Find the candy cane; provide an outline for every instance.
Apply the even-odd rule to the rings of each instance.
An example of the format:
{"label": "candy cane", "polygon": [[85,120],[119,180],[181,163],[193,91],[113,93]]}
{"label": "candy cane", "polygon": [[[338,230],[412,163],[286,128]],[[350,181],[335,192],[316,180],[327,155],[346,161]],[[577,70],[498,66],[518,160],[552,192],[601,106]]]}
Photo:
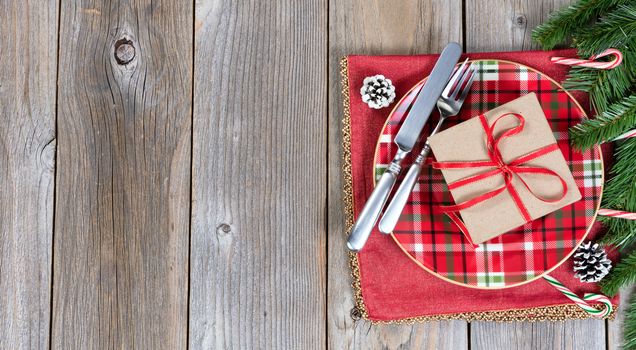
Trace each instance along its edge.
{"label": "candy cane", "polygon": [[[561,282],[546,274],[543,278],[577,305],[593,317],[603,318],[611,314],[613,307],[609,298],[601,294],[593,293],[586,293],[583,298],[579,298],[576,294],[566,287]],[[588,302],[595,302],[604,304],[604,308],[599,310],[590,305]]]}
{"label": "candy cane", "polygon": [[598,215],[600,215],[610,217],[621,218],[631,220],[636,220],[636,213],[632,212],[624,211],[609,209],[599,209],[598,211]]}
{"label": "candy cane", "polygon": [[613,139],[611,140],[614,141],[615,141],[628,138],[636,137],[636,129],[632,130],[631,130],[620,135]]}
{"label": "candy cane", "polygon": [[[552,57],[551,61],[558,64],[573,66],[577,66],[593,68],[600,69],[611,69],[616,67],[622,63],[623,57],[622,53],[616,49],[611,48],[597,55],[592,56],[588,60],[563,57]],[[604,57],[609,55],[613,55],[614,59],[610,61],[596,61],[596,59]]]}

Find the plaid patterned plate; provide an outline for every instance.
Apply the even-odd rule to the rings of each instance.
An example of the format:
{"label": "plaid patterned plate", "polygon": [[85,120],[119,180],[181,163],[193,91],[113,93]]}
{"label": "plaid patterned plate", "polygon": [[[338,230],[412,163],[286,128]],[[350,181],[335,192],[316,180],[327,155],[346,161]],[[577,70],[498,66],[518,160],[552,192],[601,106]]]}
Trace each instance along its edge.
{"label": "plaid patterned plate", "polygon": [[[586,236],[595,219],[601,197],[603,182],[603,169],[600,149],[596,148],[582,153],[574,150],[569,144],[568,128],[586,116],[578,102],[553,80],[530,68],[516,63],[501,61],[475,61],[477,74],[471,90],[458,117],[449,119],[445,127],[453,125],[531,92],[535,92],[549,121],[560,148],[570,166],[583,197],[580,201],[527,224],[473,248],[454,224],[442,213],[433,210],[435,206],[452,204],[452,200],[440,171],[425,166],[393,234],[393,238],[406,254],[421,267],[446,280],[466,286],[480,288],[499,288],[510,287],[534,280],[563,263]],[[424,81],[415,86],[400,100],[391,113],[380,136],[375,155],[375,172],[377,181],[396,151],[393,139]],[[426,133],[430,132],[437,120],[428,123]],[[421,148],[421,142],[412,153],[417,154]],[[411,157],[402,164],[410,164]]]}

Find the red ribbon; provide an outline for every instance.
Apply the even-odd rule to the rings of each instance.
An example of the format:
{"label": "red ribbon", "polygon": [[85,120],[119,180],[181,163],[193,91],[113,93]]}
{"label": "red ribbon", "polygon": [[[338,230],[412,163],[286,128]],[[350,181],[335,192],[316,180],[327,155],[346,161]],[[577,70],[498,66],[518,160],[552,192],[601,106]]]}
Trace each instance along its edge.
{"label": "red ribbon", "polygon": [[[449,191],[496,175],[502,174],[506,183],[500,187],[458,204],[441,207],[441,211],[445,213],[460,229],[465,235],[471,244],[475,245],[472,241],[464,223],[459,217],[459,211],[469,208],[494,197],[506,191],[510,194],[520,213],[526,222],[533,220],[512,182],[515,175],[534,197],[544,202],[554,203],[563,199],[568,191],[567,184],[563,178],[552,170],[540,167],[523,165],[527,162],[559,149],[556,143],[546,146],[514,159],[507,163],[503,159],[499,147],[500,142],[504,139],[519,134],[523,129],[526,121],[520,113],[506,113],[496,118],[490,127],[486,118],[483,114],[478,116],[486,135],[486,143],[488,151],[489,160],[478,161],[438,162],[433,162],[433,167],[437,169],[451,169],[493,167],[495,168],[448,184]],[[555,177],[561,181],[562,191],[559,198],[544,198],[536,194],[521,176],[521,174],[538,174]],[[498,137],[494,137],[494,131],[498,121],[507,116],[514,116],[519,122],[517,126],[507,129]]]}

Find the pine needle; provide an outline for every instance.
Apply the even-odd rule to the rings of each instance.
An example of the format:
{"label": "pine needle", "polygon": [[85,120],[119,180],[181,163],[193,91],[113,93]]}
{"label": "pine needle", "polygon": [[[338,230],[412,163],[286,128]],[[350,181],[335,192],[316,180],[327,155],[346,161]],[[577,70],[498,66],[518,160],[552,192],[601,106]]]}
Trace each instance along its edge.
{"label": "pine needle", "polygon": [[566,39],[580,29],[589,25],[590,21],[606,13],[617,6],[628,3],[631,0],[580,0],[574,4],[552,13],[547,21],[535,28],[532,34],[532,39],[540,44],[545,50],[549,50],[566,41]]}
{"label": "pine needle", "polygon": [[633,48],[636,44],[636,2],[632,1],[627,1],[625,5],[619,6],[606,16],[594,25],[583,29],[576,33],[576,40],[575,44],[581,56],[589,56],[600,53],[609,48],[619,48],[617,47]]}
{"label": "pine needle", "polygon": [[604,295],[613,296],[617,294],[622,286],[626,284],[630,284],[636,282],[636,253],[633,253],[621,259],[621,260],[600,283],[601,289]]}
{"label": "pine needle", "polygon": [[[633,212],[636,212],[636,138],[618,141],[615,151],[615,162],[610,172],[611,178],[605,185],[603,196],[602,207]],[[607,233],[600,240],[602,243],[617,246],[622,249],[628,248],[636,242],[636,221],[618,218],[604,217],[600,217],[599,219],[607,229]]]}
{"label": "pine needle", "polygon": [[636,221],[621,218],[599,217],[599,222],[602,222],[607,231],[601,238],[599,242],[605,245],[618,246],[616,247],[626,248],[636,243]]}
{"label": "pine needle", "polygon": [[636,81],[636,52],[622,47],[623,59],[623,63],[614,69],[604,70],[582,67],[572,67],[567,79],[564,83],[564,88],[571,90],[577,90],[589,93],[592,106],[597,113],[601,113],[607,109],[609,104],[613,103],[620,100],[632,90]]}
{"label": "pine needle", "polygon": [[622,134],[636,127],[636,95],[631,95],[618,102],[608,106],[604,112],[592,119],[587,119],[570,129],[571,140],[573,145],[579,149],[588,149],[597,144],[609,141]]}
{"label": "pine needle", "polygon": [[[603,201],[602,206],[606,208],[636,212],[636,137],[618,141],[614,152],[615,160],[610,172],[611,178],[606,182],[603,195]],[[627,221],[622,218],[621,221]]]}

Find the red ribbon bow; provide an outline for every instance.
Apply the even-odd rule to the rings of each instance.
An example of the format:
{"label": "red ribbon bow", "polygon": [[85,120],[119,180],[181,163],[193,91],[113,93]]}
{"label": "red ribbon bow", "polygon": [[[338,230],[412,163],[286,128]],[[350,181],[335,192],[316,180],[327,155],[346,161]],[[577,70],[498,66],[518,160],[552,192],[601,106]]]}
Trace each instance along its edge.
{"label": "red ribbon bow", "polygon": [[[564,198],[568,189],[567,184],[563,178],[552,170],[540,167],[524,165],[525,163],[559,149],[556,143],[546,146],[514,159],[507,163],[503,159],[498,146],[503,139],[519,134],[523,129],[526,121],[520,113],[506,113],[496,118],[490,127],[486,118],[483,114],[478,116],[486,135],[486,143],[490,160],[477,161],[439,162],[433,162],[433,167],[437,169],[450,169],[492,167],[495,168],[448,184],[449,191],[499,174],[504,175],[505,185],[458,204],[447,206],[442,206],[441,210],[456,224],[465,235],[471,244],[475,245],[471,240],[464,222],[458,216],[459,211],[472,207],[482,202],[490,199],[504,192],[508,191],[523,218],[527,222],[533,220],[512,182],[515,175],[534,197],[544,202],[551,203],[558,202]],[[540,174],[555,177],[561,181],[562,189],[560,197],[550,199],[539,196],[532,190],[520,174]],[[494,131],[498,121],[507,116],[513,116],[519,121],[518,125],[506,130],[498,137],[494,137]]]}

